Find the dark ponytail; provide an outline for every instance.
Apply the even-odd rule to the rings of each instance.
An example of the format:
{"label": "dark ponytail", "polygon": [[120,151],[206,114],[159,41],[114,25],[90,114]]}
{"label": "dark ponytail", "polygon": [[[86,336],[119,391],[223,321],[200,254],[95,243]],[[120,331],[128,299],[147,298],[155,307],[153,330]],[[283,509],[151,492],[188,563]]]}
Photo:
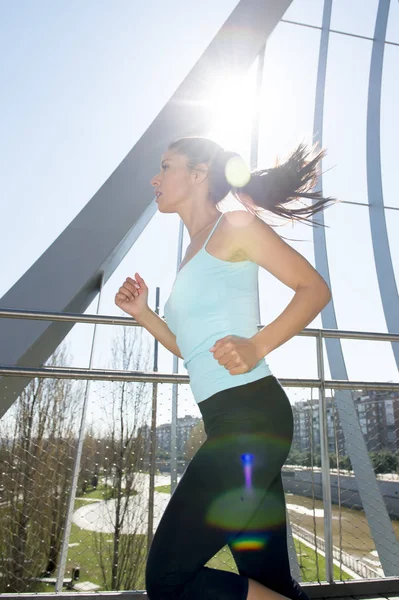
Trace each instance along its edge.
{"label": "dark ponytail", "polygon": [[[277,163],[275,167],[267,169],[248,172],[247,183],[241,187],[236,187],[227,181],[226,174],[229,161],[233,158],[243,160],[237,153],[224,151],[222,147],[209,139],[196,137],[192,138],[183,138],[171,144],[169,148],[187,156],[190,168],[202,163],[207,163],[209,167],[208,175],[209,179],[209,194],[211,199],[215,204],[219,202],[230,192],[253,214],[258,214],[265,210],[292,221],[299,221],[311,225],[315,224],[310,217],[337,201],[331,197],[324,198],[321,192],[312,191],[317,181],[317,172],[319,163],[325,154],[324,150],[315,153],[313,149],[308,149],[304,144],[300,144],[283,163]],[[300,207],[290,207],[286,205],[292,202],[298,203],[300,197],[311,201]],[[248,203],[242,194],[248,195],[252,201]]]}
{"label": "dark ponytail", "polygon": [[[252,210],[250,205],[245,204],[250,212],[258,213],[260,209],[265,209],[281,217],[314,225],[314,221],[310,220],[310,217],[337,201],[331,197],[323,198],[321,191],[312,191],[316,184],[318,175],[317,171],[319,163],[325,154],[323,150],[315,154],[313,150],[308,150],[304,144],[300,144],[283,163],[277,163],[275,167],[263,170],[252,171],[249,183],[240,189],[233,189],[235,193],[243,192],[251,197],[255,206]],[[298,202],[300,197],[314,202],[304,203],[302,207],[290,207],[286,205],[294,201]]]}

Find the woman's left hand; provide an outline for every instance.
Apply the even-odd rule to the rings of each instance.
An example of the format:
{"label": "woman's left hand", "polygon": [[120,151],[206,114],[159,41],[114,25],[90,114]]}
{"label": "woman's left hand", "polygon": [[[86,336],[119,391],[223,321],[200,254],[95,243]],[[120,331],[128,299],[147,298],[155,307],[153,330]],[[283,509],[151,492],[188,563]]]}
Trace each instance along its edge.
{"label": "woman's left hand", "polygon": [[254,368],[261,358],[258,353],[258,349],[253,339],[233,335],[229,335],[218,340],[210,350],[213,354],[215,359],[233,375],[246,373]]}

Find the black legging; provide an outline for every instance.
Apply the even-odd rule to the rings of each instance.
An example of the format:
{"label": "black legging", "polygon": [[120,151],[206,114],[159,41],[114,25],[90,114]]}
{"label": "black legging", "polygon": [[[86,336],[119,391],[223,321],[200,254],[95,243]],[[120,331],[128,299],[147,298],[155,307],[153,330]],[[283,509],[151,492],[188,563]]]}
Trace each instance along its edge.
{"label": "black legging", "polygon": [[[246,600],[249,577],[289,598],[297,600],[308,600],[307,596],[291,576],[287,549],[285,501],[281,477],[281,470],[290,449],[293,433],[293,417],[288,397],[276,378],[271,375],[254,382],[219,392],[198,404],[203,418],[207,438],[187,467],[168,504],[153,538],[146,569],[146,587],[149,600]],[[240,574],[205,567],[205,565],[227,543],[233,555]]]}

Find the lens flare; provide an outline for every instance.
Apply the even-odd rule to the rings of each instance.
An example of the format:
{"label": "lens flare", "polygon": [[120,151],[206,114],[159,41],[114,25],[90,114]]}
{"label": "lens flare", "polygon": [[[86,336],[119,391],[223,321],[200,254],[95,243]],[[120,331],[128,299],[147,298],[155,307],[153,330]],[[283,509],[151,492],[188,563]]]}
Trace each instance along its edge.
{"label": "lens flare", "polygon": [[241,457],[243,463],[244,469],[245,482],[246,488],[247,490],[252,488],[252,473],[253,457],[254,459],[253,454],[243,454]]}
{"label": "lens flare", "polygon": [[240,156],[234,156],[228,160],[225,167],[225,175],[227,180],[232,186],[237,188],[241,188],[248,184],[251,178],[251,174],[245,162]]}
{"label": "lens flare", "polygon": [[243,487],[230,490],[229,491],[219,495],[212,503],[209,508],[206,517],[207,524],[216,528],[237,533],[249,529],[258,533],[264,533],[275,527],[281,526],[285,519],[285,507],[282,507],[280,499],[273,494],[262,488],[252,488],[248,490]]}
{"label": "lens flare", "polygon": [[261,550],[265,547],[268,540],[268,536],[264,534],[249,534],[236,539],[232,540],[228,543],[232,551],[252,551]]}
{"label": "lens flare", "polygon": [[[285,506],[278,491],[269,490],[270,482],[268,478],[270,454],[277,452],[288,452],[290,440],[269,432],[216,434],[215,430],[201,449],[201,455],[205,465],[213,463],[216,456],[220,457],[221,464],[227,465],[219,474],[223,482],[209,480],[209,484],[216,492],[207,509],[205,520],[209,526],[232,533],[253,537],[253,535],[267,535],[270,530],[280,527],[285,521]],[[203,473],[203,485],[207,485],[206,467]]]}

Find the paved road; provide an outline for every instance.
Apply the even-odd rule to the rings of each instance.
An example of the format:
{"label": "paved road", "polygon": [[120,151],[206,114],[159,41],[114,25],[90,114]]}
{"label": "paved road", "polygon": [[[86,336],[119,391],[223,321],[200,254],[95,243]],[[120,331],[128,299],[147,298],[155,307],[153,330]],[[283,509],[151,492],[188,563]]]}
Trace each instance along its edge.
{"label": "paved road", "polygon": [[[139,493],[129,498],[121,534],[135,533],[147,534],[148,522],[149,474],[139,473],[135,482],[134,489]],[[73,517],[73,522],[82,529],[105,533],[114,533],[115,511],[116,499],[97,501],[84,505],[74,512]],[[170,498],[170,494],[154,492],[154,532],[157,527]],[[170,476],[155,476],[155,487],[170,484]],[[122,501],[123,508],[126,501],[124,497]]]}

